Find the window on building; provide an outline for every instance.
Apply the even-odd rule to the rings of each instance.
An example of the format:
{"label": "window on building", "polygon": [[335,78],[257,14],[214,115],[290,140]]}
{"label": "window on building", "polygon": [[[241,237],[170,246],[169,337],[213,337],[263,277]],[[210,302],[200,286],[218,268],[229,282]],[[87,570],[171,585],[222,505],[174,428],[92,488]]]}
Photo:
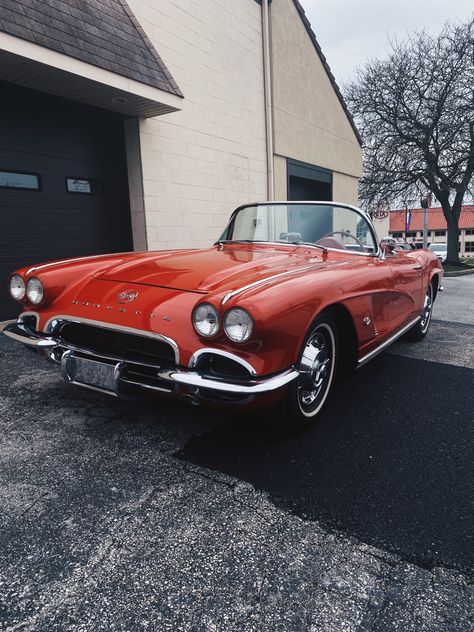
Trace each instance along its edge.
{"label": "window on building", "polygon": [[435,230],[434,232],[435,236],[440,236],[445,237],[446,235],[446,230]]}
{"label": "window on building", "polygon": [[466,229],[465,234],[468,235],[474,235],[474,229]]}
{"label": "window on building", "polygon": [[0,188],[25,190],[40,191],[40,176],[37,174],[25,172],[12,171],[4,170],[0,170]]}
{"label": "window on building", "polygon": [[392,232],[392,237],[395,238],[403,238],[403,232]]}
{"label": "window on building", "polygon": [[406,237],[409,238],[416,238],[417,234],[417,232],[415,231],[410,231],[406,233]]}
{"label": "window on building", "polygon": [[470,241],[465,243],[465,252],[469,252],[474,253],[474,241]]}

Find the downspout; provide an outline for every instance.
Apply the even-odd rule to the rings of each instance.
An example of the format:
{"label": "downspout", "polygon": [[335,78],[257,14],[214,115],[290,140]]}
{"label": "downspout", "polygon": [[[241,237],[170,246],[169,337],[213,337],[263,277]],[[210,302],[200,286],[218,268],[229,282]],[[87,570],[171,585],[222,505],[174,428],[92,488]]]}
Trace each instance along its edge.
{"label": "downspout", "polygon": [[274,188],[274,168],[273,127],[273,110],[272,97],[271,74],[270,28],[269,21],[269,0],[262,0],[261,4],[262,10],[263,60],[264,82],[265,117],[266,133],[267,176],[267,200],[274,200],[275,195]]}

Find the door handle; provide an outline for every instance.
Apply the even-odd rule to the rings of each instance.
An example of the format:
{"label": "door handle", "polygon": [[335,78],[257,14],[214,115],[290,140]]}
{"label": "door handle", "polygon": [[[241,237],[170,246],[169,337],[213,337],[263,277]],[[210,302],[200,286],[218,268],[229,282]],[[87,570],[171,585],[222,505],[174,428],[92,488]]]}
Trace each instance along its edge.
{"label": "door handle", "polygon": [[417,270],[422,270],[423,268],[424,267],[420,264],[417,265],[412,269]]}

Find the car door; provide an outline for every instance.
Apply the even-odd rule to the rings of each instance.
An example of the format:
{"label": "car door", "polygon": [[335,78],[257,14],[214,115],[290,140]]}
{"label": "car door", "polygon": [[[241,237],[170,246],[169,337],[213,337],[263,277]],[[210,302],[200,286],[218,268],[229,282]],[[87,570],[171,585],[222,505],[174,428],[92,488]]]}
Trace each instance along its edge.
{"label": "car door", "polygon": [[423,276],[423,268],[422,259],[416,251],[405,251],[399,250],[387,256],[386,261],[392,271],[393,285],[393,290],[392,299],[390,303],[390,315],[391,329],[395,331],[405,324],[419,315],[421,307]]}

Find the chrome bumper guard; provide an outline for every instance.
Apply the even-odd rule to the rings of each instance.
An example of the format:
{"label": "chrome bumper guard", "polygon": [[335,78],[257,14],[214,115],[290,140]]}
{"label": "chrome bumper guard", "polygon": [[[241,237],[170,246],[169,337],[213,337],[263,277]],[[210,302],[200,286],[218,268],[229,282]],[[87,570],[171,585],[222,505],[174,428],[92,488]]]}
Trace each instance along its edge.
{"label": "chrome bumper guard", "polygon": [[61,344],[59,340],[49,336],[36,332],[25,322],[13,320],[0,322],[0,332],[9,337],[28,346],[45,349],[55,347]]}
{"label": "chrome bumper guard", "polygon": [[193,371],[177,369],[178,370],[165,370],[159,371],[158,375],[163,379],[167,379],[179,384],[200,388],[210,389],[217,391],[235,394],[248,395],[254,395],[274,391],[286,385],[295,379],[300,374],[294,369],[290,369],[267,378],[244,381],[232,381],[221,378],[210,378]]}
{"label": "chrome bumper guard", "polygon": [[[169,384],[170,388],[165,389],[135,382],[135,386],[162,391],[171,391],[174,385],[178,385],[238,395],[251,396],[274,391],[285,386],[297,378],[299,374],[297,370],[292,368],[266,378],[252,378],[245,380],[235,380],[214,376],[210,377],[193,370],[183,368],[157,367],[156,377]],[[110,359],[105,359],[88,351],[71,350],[57,338],[36,331],[26,322],[12,320],[0,322],[0,332],[6,336],[46,354],[57,346],[65,350],[61,359],[62,372],[65,379],[77,385],[114,395],[121,394],[120,382],[125,384],[130,383],[126,378],[122,380],[122,374],[128,363],[118,360],[114,367],[111,387],[106,389],[76,381],[69,371],[69,365],[76,353],[84,354],[97,364],[104,363],[110,364]]]}

